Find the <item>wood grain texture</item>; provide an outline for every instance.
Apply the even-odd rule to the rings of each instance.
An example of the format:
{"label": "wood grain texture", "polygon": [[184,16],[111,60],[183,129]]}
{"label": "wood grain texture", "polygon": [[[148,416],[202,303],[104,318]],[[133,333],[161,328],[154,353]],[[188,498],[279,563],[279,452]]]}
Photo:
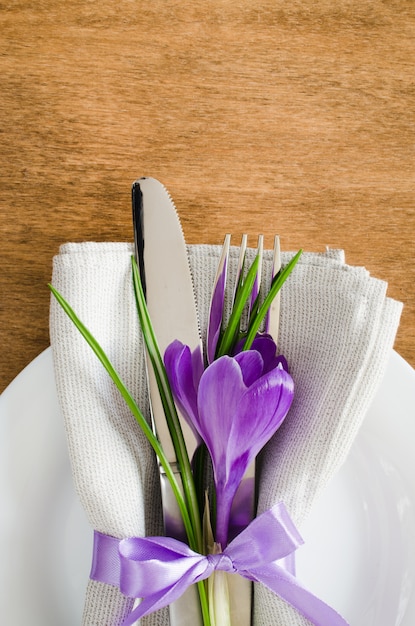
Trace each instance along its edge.
{"label": "wood grain texture", "polygon": [[366,266],[372,274],[389,282],[389,294],[406,304],[395,348],[415,367],[414,189],[415,185],[415,5],[412,0],[194,0],[190,3],[174,0],[118,0],[37,0],[17,0],[0,2],[0,106],[1,116],[0,207],[1,213],[0,390],[48,344],[48,289],[52,258],[62,242],[90,240],[131,240],[130,185],[137,176],[150,175],[159,178],[173,194],[189,243],[221,243],[225,231],[239,234],[264,232],[269,246],[274,232],[281,234],[284,249],[322,250],[327,245],[346,249],[347,262]]}

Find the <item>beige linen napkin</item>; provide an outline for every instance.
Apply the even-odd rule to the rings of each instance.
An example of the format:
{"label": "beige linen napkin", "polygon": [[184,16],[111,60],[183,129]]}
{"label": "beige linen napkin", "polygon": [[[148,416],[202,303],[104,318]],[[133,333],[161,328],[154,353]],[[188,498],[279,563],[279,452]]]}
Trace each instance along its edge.
{"label": "beige linen napkin", "polygon": [[[345,265],[342,251],[327,251],[323,254],[305,253],[281,292],[280,350],[288,360],[296,387],[294,403],[283,425],[261,455],[260,472],[259,513],[283,499],[299,530],[315,500],[344,461],[382,377],[393,344],[402,305],[386,297],[386,283],[370,277],[366,270]],[[64,417],[74,481],[92,528],[117,537],[162,533],[158,475],[154,456],[148,444],[108,376],[89,347],[56,302],[52,298],[50,328],[58,394]],[[132,245],[125,243],[85,243],[63,245],[54,262],[52,282],[101,344],[138,402],[143,412],[148,413],[142,341],[138,325],[131,278]],[[118,590],[102,583],[88,581],[83,626],[119,626],[132,605]],[[210,293],[220,251],[216,246],[187,246],[202,330],[206,331]],[[267,590],[256,584],[254,626],[306,626],[308,622]],[[141,620],[147,626],[168,625],[168,613],[166,609]],[[265,253],[265,274],[270,273],[271,255]],[[291,256],[284,253],[283,264]]]}

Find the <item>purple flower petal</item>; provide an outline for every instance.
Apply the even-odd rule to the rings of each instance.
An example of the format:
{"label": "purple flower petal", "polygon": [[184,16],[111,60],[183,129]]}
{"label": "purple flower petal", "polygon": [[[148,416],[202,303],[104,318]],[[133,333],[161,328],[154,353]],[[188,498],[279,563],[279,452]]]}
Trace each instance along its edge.
{"label": "purple flower petal", "polygon": [[197,348],[192,354],[189,347],[176,340],[169,345],[165,351],[164,360],[167,374],[175,401],[181,413],[192,429],[197,440],[200,441],[200,437],[195,427],[197,420],[197,391],[200,378],[203,372],[203,361],[200,348]]}
{"label": "purple flower petal", "polygon": [[[288,372],[287,360],[281,355],[277,355],[277,347],[271,335],[265,333],[261,333],[256,336],[252,344],[251,349],[259,352],[263,358],[264,364],[264,373],[273,369],[280,363],[282,364],[284,369]],[[235,355],[240,353],[243,349],[245,339],[241,339],[236,345],[234,352]]]}
{"label": "purple flower petal", "polygon": [[264,362],[261,354],[255,350],[248,350],[250,351],[245,351],[238,354],[234,357],[236,361],[239,365],[242,373],[244,384],[248,387],[264,374]]}
{"label": "purple flower petal", "polygon": [[214,359],[217,345],[221,329],[224,305],[227,270],[227,258],[225,258],[223,264],[222,270],[215,285],[210,306],[209,319],[206,344],[208,363],[212,363]]}
{"label": "purple flower petal", "polygon": [[218,465],[226,459],[227,442],[232,426],[235,408],[247,388],[243,380],[241,368],[236,360],[228,356],[223,356],[211,364],[205,371],[200,380],[198,396],[198,421],[196,425],[211,454],[214,465]]}
{"label": "purple flower petal", "polygon": [[[248,465],[280,426],[291,405],[294,392],[293,381],[289,374],[280,366],[264,375],[249,387],[246,392],[240,400],[237,411],[237,417],[234,421],[229,437],[228,445],[234,448],[236,455],[245,449],[248,455],[244,457]],[[229,466],[226,471],[231,472],[233,467]]]}

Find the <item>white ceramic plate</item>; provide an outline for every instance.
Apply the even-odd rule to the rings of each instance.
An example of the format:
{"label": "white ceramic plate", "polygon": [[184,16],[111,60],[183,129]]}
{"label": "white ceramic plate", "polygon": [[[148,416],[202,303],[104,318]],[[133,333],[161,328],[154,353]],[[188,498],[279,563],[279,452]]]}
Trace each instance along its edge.
{"label": "white ceramic plate", "polygon": [[[297,574],[306,586],[338,610],[354,626],[413,626],[415,621],[415,372],[398,354],[392,353],[384,380],[347,461],[315,507],[307,524],[301,531],[306,543],[297,554]],[[78,626],[81,622],[84,591],[90,568],[92,534],[73,489],[60,410],[57,401],[50,348],[28,365],[0,397],[0,615],[8,626]]]}

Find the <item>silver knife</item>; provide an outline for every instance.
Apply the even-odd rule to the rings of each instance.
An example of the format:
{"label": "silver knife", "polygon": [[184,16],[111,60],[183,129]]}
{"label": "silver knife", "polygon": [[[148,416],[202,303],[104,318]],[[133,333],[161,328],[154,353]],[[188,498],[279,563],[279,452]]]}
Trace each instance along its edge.
{"label": "silver knife", "polygon": [[[193,350],[201,343],[193,286],[183,231],[174,205],[165,187],[155,178],[140,178],[133,184],[132,195],[136,253],[148,309],[162,356],[168,345],[177,338]],[[180,482],[180,474],[165,417],[156,380],[150,362],[148,362],[148,375],[150,402],[154,427],[166,455]],[[196,586],[192,586],[177,600],[169,606],[171,626],[202,626],[203,622],[200,607],[200,603]],[[160,478],[165,534],[181,540],[185,539],[185,531],[176,500],[166,476],[160,467]],[[185,420],[180,420],[190,460],[197,446],[194,435]]]}

